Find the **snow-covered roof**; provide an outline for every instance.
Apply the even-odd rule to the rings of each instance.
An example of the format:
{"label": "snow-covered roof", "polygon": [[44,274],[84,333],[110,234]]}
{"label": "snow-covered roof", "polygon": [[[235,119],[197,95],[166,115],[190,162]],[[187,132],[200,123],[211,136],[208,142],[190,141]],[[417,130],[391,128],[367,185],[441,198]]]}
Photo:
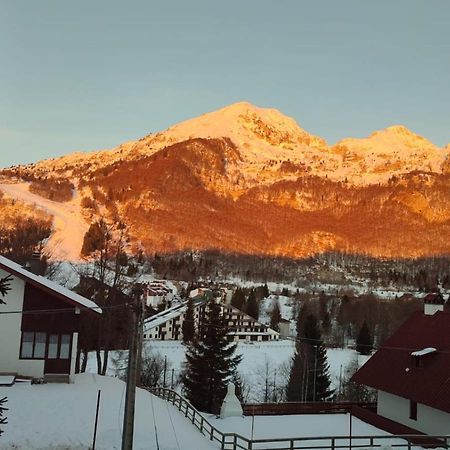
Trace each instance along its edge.
{"label": "snow-covered roof", "polygon": [[[145,320],[144,325],[144,331],[147,332],[152,329],[170,320],[178,317],[186,311],[188,301],[178,304],[160,312],[156,314]],[[194,299],[193,303],[193,307],[195,308],[206,301],[204,299]]]}
{"label": "snow-covered roof", "polygon": [[90,300],[40,275],[36,275],[20,266],[20,265],[0,255],[0,268],[17,277],[49,292],[54,294],[63,300],[81,307],[86,308],[100,314],[102,313],[102,309],[97,304]]}
{"label": "snow-covered roof", "polygon": [[423,356],[437,352],[437,349],[433,347],[428,347],[421,350],[412,352],[411,355],[411,356],[418,357]]}

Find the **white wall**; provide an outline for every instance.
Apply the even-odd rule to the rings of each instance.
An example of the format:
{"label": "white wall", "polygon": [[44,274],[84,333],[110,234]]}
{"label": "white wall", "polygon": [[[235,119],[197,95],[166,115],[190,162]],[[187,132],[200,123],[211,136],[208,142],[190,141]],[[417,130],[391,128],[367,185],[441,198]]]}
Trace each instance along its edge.
{"label": "white wall", "polygon": [[444,412],[419,403],[417,406],[417,420],[409,419],[410,405],[410,400],[382,391],[378,391],[378,400],[377,413],[382,416],[412,428],[431,435],[445,435],[450,434],[450,414]]}
{"label": "white wall", "polygon": [[[15,313],[13,314],[4,314],[0,315],[0,373],[17,373],[24,376],[37,377],[43,377],[44,365],[44,360],[19,360],[21,335],[21,327],[22,313]],[[25,285],[25,282],[20,279],[14,277],[10,284],[11,289],[2,300],[6,302],[6,305],[0,304],[0,311],[22,311]],[[7,277],[8,273],[0,269],[0,278]]]}

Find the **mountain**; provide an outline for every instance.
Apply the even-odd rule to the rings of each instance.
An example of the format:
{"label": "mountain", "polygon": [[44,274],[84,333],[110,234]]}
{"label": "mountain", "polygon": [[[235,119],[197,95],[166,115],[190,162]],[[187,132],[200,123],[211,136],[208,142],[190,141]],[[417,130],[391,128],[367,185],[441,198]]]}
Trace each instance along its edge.
{"label": "mountain", "polygon": [[[338,250],[387,257],[409,257],[450,253],[450,242],[444,237],[450,235],[450,148],[439,148],[424,138],[398,125],[375,132],[365,138],[347,138],[331,146],[323,139],[304,130],[292,119],[273,109],[258,108],[244,101],[178,124],[160,133],[152,134],[109,150],[90,153],[76,153],[26,166],[16,166],[2,171],[3,180],[32,182],[33,200],[37,205],[36,195],[53,195],[71,186],[76,194],[72,200],[60,204],[56,217],[63,208],[78,208],[79,215],[89,222],[100,216],[125,222],[134,249],[142,248],[150,252],[167,252],[196,249],[209,249],[267,255],[305,256],[318,252]],[[11,196],[20,191],[10,185],[2,187]],[[64,241],[64,230],[59,229],[59,242]],[[21,188],[20,198],[27,201]]]}

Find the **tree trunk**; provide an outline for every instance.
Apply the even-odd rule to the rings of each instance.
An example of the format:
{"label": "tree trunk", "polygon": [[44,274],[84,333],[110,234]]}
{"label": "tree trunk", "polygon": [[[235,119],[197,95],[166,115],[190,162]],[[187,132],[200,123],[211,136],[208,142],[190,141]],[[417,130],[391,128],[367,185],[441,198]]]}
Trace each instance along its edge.
{"label": "tree trunk", "polygon": [[85,373],[86,371],[87,364],[88,360],[88,351],[86,350],[82,350],[83,359],[82,360],[81,369],[81,373]]}
{"label": "tree trunk", "polygon": [[97,372],[100,376],[102,373],[102,363],[101,352],[98,348],[96,351],[97,367]]}
{"label": "tree trunk", "polygon": [[80,364],[81,350],[78,346],[76,356],[75,372],[76,374],[80,373]]}
{"label": "tree trunk", "polygon": [[103,357],[103,363],[101,371],[101,375],[105,376],[107,371],[108,363],[109,350],[104,350]]}

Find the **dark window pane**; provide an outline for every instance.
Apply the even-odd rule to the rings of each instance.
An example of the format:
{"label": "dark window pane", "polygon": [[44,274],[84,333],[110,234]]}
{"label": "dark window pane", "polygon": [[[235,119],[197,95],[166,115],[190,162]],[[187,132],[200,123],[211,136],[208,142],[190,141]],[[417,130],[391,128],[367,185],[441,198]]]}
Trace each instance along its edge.
{"label": "dark window pane", "polygon": [[22,336],[22,340],[21,357],[24,358],[32,358],[33,356],[33,350],[34,332],[23,332]]}
{"label": "dark window pane", "polygon": [[70,346],[71,336],[69,335],[61,335],[60,354],[60,359],[68,359],[70,355]]}
{"label": "dark window pane", "polygon": [[49,336],[48,355],[48,359],[57,359],[58,355],[58,337],[60,336],[56,335],[53,334]]}
{"label": "dark window pane", "polygon": [[46,333],[38,332],[36,332],[35,335],[34,354],[34,358],[45,358],[46,340]]}

